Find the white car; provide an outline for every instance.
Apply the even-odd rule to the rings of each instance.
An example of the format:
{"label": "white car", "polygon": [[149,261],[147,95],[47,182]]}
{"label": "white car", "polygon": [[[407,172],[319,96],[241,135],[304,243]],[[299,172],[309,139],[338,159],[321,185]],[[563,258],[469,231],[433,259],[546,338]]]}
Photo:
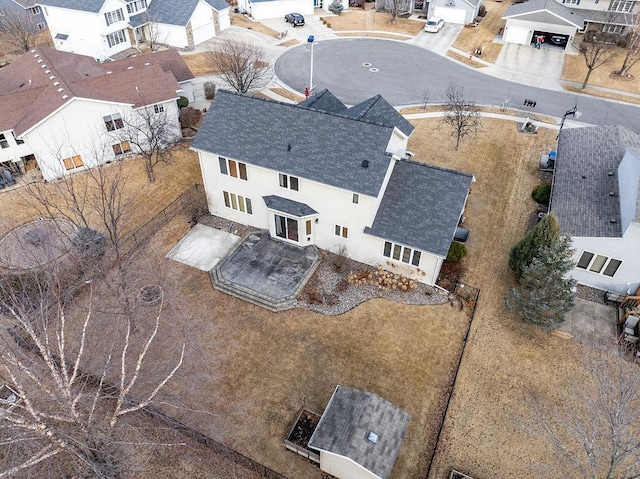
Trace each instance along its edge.
{"label": "white car", "polygon": [[437,33],[444,25],[444,20],[441,18],[436,17],[432,17],[427,20],[424,30],[427,32]]}

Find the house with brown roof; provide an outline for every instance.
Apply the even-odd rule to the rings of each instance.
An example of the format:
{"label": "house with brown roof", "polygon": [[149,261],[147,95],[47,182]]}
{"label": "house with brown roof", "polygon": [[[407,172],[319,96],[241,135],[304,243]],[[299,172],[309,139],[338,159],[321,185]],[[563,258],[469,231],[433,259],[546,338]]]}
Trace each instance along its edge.
{"label": "house with brown roof", "polygon": [[178,2],[174,0],[38,0],[45,17],[56,49],[91,56],[98,60],[104,61],[119,53],[132,48],[137,48],[143,43],[163,44],[177,48],[192,49],[197,45],[214,37],[230,26],[229,4],[224,0],[182,0]]}
{"label": "house with brown roof", "polygon": [[178,138],[180,133],[176,100],[183,91],[178,80],[187,81],[191,74],[177,52],[161,52],[101,65],[92,57],[57,51],[47,47],[38,47],[25,54],[9,65],[0,70],[0,164],[18,173],[39,167],[45,180],[52,180],[82,169],[110,161],[132,152],[134,139],[125,137],[132,127],[154,118],[169,126],[170,136]]}

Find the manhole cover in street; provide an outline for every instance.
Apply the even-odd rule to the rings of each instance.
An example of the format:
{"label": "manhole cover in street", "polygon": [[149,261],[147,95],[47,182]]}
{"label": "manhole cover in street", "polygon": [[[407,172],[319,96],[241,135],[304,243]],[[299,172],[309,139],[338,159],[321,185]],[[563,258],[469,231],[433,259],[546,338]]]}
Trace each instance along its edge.
{"label": "manhole cover in street", "polygon": [[369,71],[374,73],[379,72],[379,69],[377,68],[370,68]]}
{"label": "manhole cover in street", "polygon": [[372,64],[367,62],[361,64],[363,65],[361,66],[366,67],[371,67]]}

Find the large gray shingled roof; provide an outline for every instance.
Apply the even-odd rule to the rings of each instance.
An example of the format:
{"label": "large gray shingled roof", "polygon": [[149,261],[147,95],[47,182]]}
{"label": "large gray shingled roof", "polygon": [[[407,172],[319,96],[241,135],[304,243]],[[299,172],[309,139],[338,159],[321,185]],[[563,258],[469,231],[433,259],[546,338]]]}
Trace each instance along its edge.
{"label": "large gray shingled roof", "polygon": [[[581,13],[577,10],[569,8],[555,0],[529,0],[525,2],[511,5],[506,11],[502,18],[504,19],[526,15],[529,17],[533,14],[545,11],[550,13],[559,18],[575,26],[581,30],[584,26],[584,19]],[[549,19],[544,20],[549,22]]]}
{"label": "large gray shingled roof", "polygon": [[[338,386],[328,404],[308,444],[310,447],[346,457],[383,479],[389,478],[399,452],[401,444],[410,420],[410,415],[376,394],[346,387]],[[372,442],[368,439],[370,432],[377,434],[377,443]]]}
{"label": "large gray shingled roof", "polygon": [[[557,159],[555,167],[552,197],[550,209],[555,213],[559,220],[563,234],[580,237],[622,237],[618,175],[618,167],[627,149],[640,149],[640,136],[623,127],[624,126],[599,126],[562,130],[559,136]],[[609,196],[612,191],[616,196]]]}
{"label": "large gray shingled roof", "polygon": [[[391,160],[386,148],[393,131],[392,127],[303,107],[220,90],[216,95],[202,125],[192,144],[193,149],[218,155],[358,193],[374,197],[378,196]],[[368,161],[368,167],[363,166],[363,160]]]}
{"label": "large gray shingled roof", "polygon": [[[199,1],[200,0],[181,0],[178,2],[174,0],[152,0],[150,3],[146,13],[148,18],[151,18],[156,23],[176,25],[183,26],[187,25]],[[223,0],[206,0],[204,1],[217,10],[221,10],[230,6]]]}
{"label": "large gray shingled roof", "polygon": [[37,4],[55,7],[57,7],[90,12],[94,13],[98,13],[104,4],[105,0],[39,0]]}
{"label": "large gray shingled roof", "polygon": [[440,256],[445,258],[452,242],[459,219],[462,213],[473,177],[469,174],[412,161],[403,160],[396,163],[372,226],[365,229],[365,233]]}

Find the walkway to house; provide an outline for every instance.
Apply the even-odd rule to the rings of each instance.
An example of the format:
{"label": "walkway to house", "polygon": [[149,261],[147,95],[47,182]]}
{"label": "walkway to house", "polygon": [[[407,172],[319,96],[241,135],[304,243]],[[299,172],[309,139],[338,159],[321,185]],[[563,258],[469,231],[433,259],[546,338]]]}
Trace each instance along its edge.
{"label": "walkway to house", "polygon": [[218,263],[211,273],[214,288],[273,311],[280,311],[293,308],[296,304],[296,298],[302,290],[320,262],[321,257],[319,251],[313,246],[303,248],[271,238],[268,231],[250,232],[225,259]]}

